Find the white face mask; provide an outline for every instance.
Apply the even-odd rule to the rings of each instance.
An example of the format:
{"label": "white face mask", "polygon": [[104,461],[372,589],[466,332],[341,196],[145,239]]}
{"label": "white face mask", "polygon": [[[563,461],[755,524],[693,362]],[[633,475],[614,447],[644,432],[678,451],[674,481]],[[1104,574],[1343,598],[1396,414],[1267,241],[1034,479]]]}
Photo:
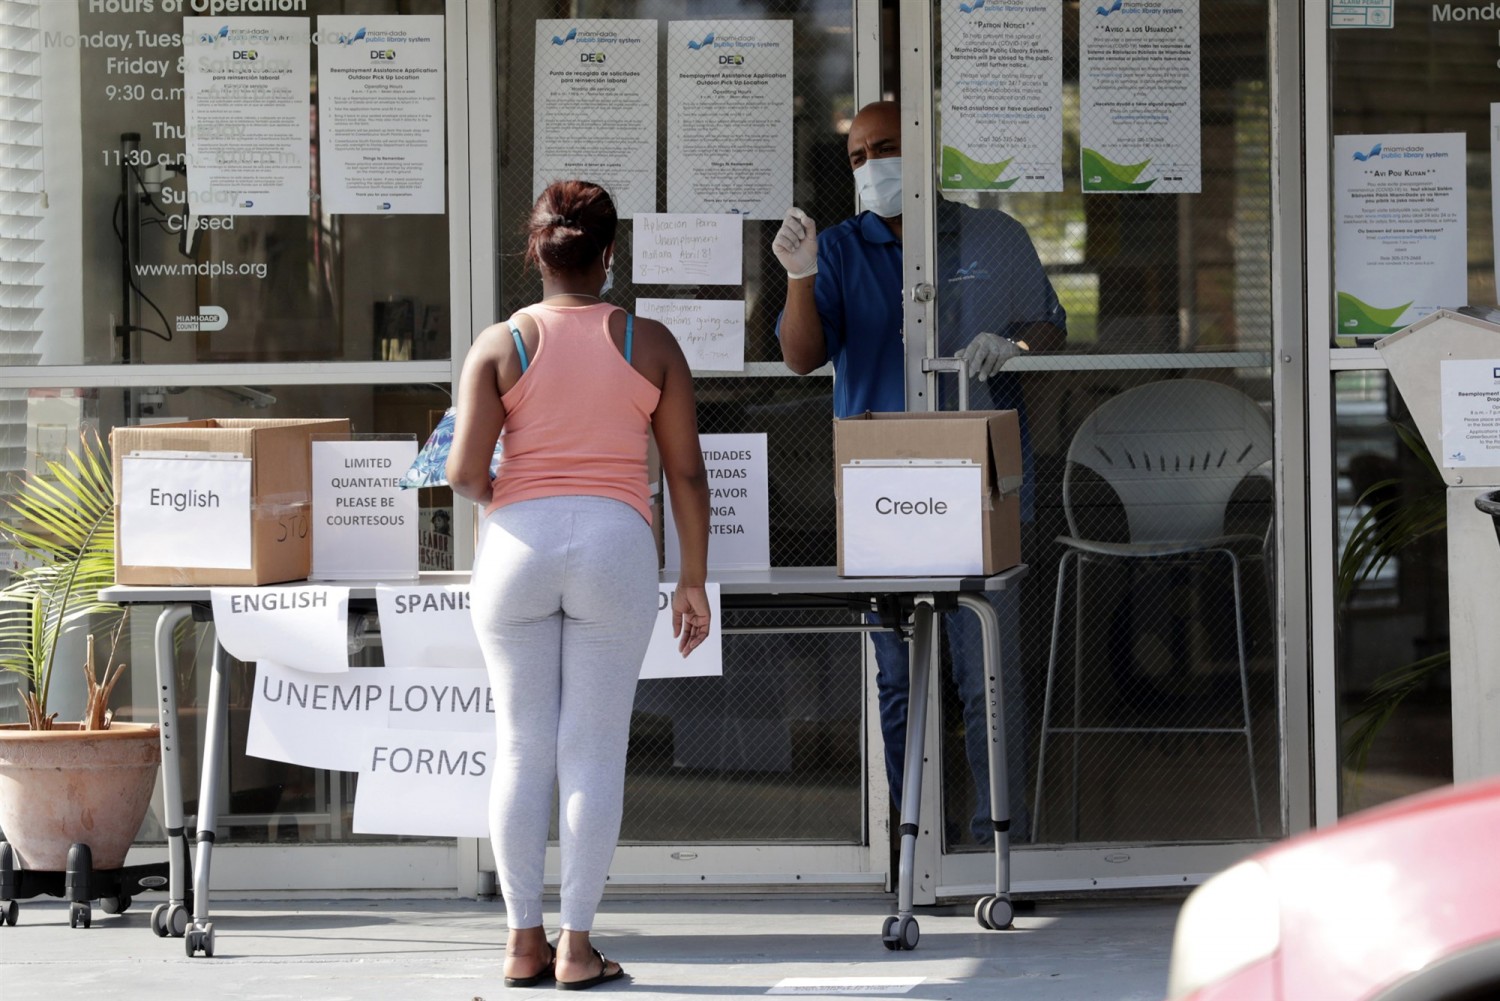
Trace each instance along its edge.
{"label": "white face mask", "polygon": [[897,156],[868,160],[854,170],[853,174],[861,204],[868,210],[883,218],[891,218],[902,214],[902,158]]}
{"label": "white face mask", "polygon": [[613,259],[612,255],[604,260],[605,278],[598,294],[601,298],[613,288],[613,273],[612,269]]}

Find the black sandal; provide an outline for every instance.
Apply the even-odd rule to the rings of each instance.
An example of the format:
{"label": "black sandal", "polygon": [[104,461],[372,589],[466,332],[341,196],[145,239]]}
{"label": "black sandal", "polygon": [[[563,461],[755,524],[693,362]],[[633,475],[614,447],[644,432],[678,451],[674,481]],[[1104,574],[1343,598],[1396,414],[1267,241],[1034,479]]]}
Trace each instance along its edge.
{"label": "black sandal", "polygon": [[553,978],[556,959],[556,947],[548,943],[549,958],[542,968],[536,973],[527,977],[504,977],[504,984],[508,987],[530,987],[537,986]]}
{"label": "black sandal", "polygon": [[595,947],[593,952],[600,962],[600,974],[582,980],[570,981],[556,980],[555,984],[556,990],[585,990],[601,984],[619,979],[626,975],[623,967],[619,967],[612,973],[608,972],[609,960]]}

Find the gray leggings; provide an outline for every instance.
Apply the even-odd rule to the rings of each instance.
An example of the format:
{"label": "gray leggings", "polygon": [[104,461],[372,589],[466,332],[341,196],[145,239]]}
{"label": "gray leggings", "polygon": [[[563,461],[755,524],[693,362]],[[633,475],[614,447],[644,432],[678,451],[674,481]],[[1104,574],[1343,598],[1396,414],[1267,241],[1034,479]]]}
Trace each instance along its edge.
{"label": "gray leggings", "polygon": [[543,874],[556,780],[560,801],[561,927],[576,931],[590,931],[619,835],[628,734],[635,687],[657,615],[658,575],[655,543],[649,526],[633,508],[618,501],[588,495],[527,500],[497,509],[488,517],[471,584],[472,616],[492,684],[497,730],[497,752],[489,806],[491,836],[510,929],[529,928],[542,924]]}

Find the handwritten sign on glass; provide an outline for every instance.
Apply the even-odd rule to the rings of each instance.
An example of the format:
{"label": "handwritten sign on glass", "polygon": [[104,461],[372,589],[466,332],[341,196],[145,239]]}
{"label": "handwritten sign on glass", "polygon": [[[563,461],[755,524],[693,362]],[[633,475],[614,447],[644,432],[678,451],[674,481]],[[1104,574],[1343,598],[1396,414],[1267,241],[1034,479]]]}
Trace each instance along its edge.
{"label": "handwritten sign on glass", "polygon": [[699,300],[640,298],[636,300],[636,315],[659,321],[669,328],[679,343],[693,371],[744,371],[745,307],[743,300]]}
{"label": "handwritten sign on glass", "polygon": [[743,217],[736,214],[638,214],[633,218],[633,281],[637,284],[738,285],[742,283]]}

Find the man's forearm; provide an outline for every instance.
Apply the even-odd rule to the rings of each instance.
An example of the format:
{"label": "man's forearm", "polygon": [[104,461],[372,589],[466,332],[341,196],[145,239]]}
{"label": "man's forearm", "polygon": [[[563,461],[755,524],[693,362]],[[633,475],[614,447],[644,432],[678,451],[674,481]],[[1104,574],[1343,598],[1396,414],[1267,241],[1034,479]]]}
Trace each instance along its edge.
{"label": "man's forearm", "polygon": [[814,295],[814,276],[800,279],[789,279],[780,333],[781,352],[786,366],[798,374],[806,374],[823,365],[826,360],[826,345]]}

